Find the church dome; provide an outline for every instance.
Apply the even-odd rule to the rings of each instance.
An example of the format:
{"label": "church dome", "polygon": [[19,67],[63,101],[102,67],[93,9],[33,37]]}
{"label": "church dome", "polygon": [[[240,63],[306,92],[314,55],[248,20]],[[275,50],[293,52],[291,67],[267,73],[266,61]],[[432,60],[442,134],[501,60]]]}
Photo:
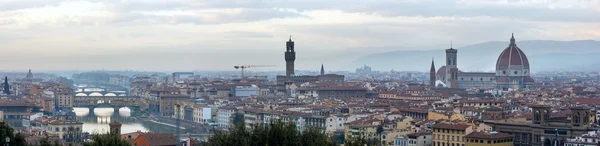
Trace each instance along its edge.
{"label": "church dome", "polygon": [[444,66],[441,66],[443,67],[440,67],[436,73],[436,76],[445,76],[446,74],[446,68],[448,67]]}
{"label": "church dome", "polygon": [[510,43],[508,47],[504,49],[498,58],[496,66],[497,71],[498,70],[511,69],[529,69],[529,63],[527,57],[523,51],[519,48],[517,47],[515,42],[514,35],[511,38]]}

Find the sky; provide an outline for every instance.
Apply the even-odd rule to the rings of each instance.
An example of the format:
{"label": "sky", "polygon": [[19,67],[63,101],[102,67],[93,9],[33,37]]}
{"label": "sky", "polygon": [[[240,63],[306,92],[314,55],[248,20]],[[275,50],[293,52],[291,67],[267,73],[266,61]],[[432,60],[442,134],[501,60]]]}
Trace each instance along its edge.
{"label": "sky", "polygon": [[396,50],[407,50],[444,49],[449,47],[451,41],[457,47],[492,41],[508,41],[512,32],[520,40],[600,40],[600,0],[203,0],[199,1],[153,0],[109,0],[87,1],[30,0],[6,1],[0,0],[0,70],[95,70],[99,69],[114,70],[152,70],[161,71],[212,70],[234,70],[233,65],[276,65],[277,67],[255,69],[270,71],[280,71],[285,69],[284,57],[285,43],[290,37],[295,41],[297,54],[296,69],[305,70],[318,70],[323,63],[328,70],[349,70],[347,63],[365,55]]}

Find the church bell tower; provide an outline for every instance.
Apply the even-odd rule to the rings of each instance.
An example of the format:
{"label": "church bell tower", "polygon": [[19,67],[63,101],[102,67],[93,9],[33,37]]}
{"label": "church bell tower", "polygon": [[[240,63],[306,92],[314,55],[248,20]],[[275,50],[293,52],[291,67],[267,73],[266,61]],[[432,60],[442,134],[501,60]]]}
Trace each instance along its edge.
{"label": "church bell tower", "polygon": [[457,80],[458,78],[457,73],[458,75],[457,60],[457,49],[453,49],[452,46],[450,49],[446,49],[446,65],[447,69],[446,78],[447,82],[445,83],[448,84],[450,88],[458,88],[458,84]]}
{"label": "church bell tower", "polygon": [[296,58],[296,54],[294,50],[294,43],[291,39],[291,35],[288,42],[286,42],[286,50],[285,54],[286,68],[286,75],[287,77],[292,76],[295,74],[294,71],[294,62]]}

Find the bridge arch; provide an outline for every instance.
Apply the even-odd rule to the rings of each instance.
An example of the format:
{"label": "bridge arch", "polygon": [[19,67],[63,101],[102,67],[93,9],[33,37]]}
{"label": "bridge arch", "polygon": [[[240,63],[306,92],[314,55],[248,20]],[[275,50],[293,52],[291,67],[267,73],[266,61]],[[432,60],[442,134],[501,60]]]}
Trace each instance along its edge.
{"label": "bridge arch", "polygon": [[83,93],[79,93],[75,94],[75,96],[89,96],[87,94]]}
{"label": "bridge arch", "polygon": [[98,92],[94,92],[88,95],[89,96],[104,96],[100,93]]}
{"label": "bridge arch", "polygon": [[118,96],[114,93],[107,93],[103,96]]}

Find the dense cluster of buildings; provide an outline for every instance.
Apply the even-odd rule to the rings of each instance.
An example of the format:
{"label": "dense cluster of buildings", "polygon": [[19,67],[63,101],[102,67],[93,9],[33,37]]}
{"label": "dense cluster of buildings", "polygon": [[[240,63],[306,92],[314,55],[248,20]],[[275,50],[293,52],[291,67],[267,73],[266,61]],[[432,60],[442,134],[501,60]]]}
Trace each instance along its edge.
{"label": "dense cluster of buildings", "polygon": [[[297,76],[294,66],[296,52],[292,39],[287,41],[284,56],[286,63],[285,75],[251,81],[227,78],[232,75],[212,76],[183,72],[168,74],[140,74],[132,76],[110,75],[109,83],[116,85],[128,84],[129,92],[121,94],[106,93],[102,98],[113,100],[109,104],[116,105],[126,103],[158,120],[171,120],[180,119],[183,124],[226,131],[242,123],[250,129],[258,125],[266,125],[278,121],[293,123],[297,129],[318,128],[341,143],[354,139],[361,139],[372,144],[400,146],[544,146],[565,145],[569,146],[596,145],[600,142],[598,117],[600,105],[600,72],[543,72],[531,74],[528,60],[525,54],[517,45],[513,35],[509,44],[500,55],[496,63],[496,71],[492,73],[460,71],[457,66],[457,49],[451,48],[446,50],[445,66],[436,69],[433,61],[428,75],[424,74],[391,72],[387,73],[373,71],[367,66],[361,68],[354,74],[326,74],[323,64],[319,73]],[[31,136],[49,134],[65,142],[75,142],[82,139],[77,133],[81,133],[83,125],[76,117],[57,114],[50,116],[38,115],[39,112],[59,113],[69,108],[75,107],[96,96],[78,93],[69,86],[49,80],[38,80],[30,73],[23,78],[12,78],[6,84],[7,91],[0,101],[0,118],[15,127],[28,127]],[[170,146],[176,137],[174,133],[136,132],[121,134],[120,123],[111,121],[109,129],[136,145],[163,143]],[[189,143],[197,142],[192,138],[183,136],[182,141]],[[429,77],[429,83],[423,81],[423,77]],[[407,78],[395,78],[400,74]]]}

